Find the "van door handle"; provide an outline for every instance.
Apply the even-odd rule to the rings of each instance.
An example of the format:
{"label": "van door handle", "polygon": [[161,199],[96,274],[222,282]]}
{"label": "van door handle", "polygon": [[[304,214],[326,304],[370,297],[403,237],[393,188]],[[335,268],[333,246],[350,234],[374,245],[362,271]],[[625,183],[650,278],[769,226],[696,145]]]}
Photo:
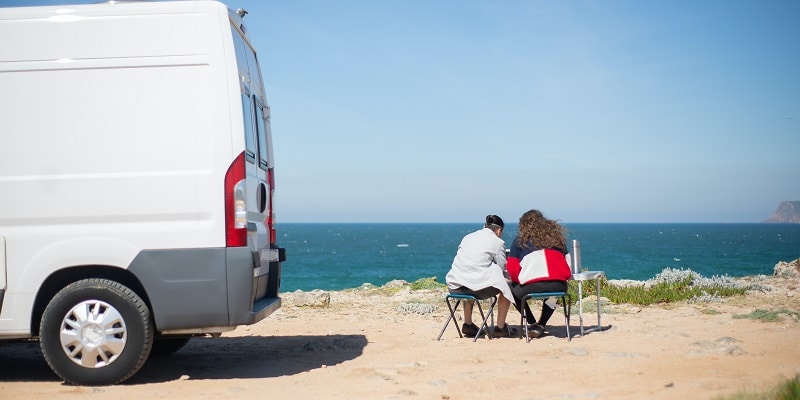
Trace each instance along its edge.
{"label": "van door handle", "polygon": [[262,182],[260,182],[258,192],[257,190],[257,195],[258,209],[260,213],[264,213],[266,209],[267,205],[267,190],[266,185]]}

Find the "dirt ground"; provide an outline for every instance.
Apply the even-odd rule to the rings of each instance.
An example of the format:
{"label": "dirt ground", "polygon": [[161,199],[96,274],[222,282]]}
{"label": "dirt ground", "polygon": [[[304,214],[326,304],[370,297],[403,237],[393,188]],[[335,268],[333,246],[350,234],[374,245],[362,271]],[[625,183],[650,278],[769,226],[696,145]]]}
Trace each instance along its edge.
{"label": "dirt ground", "polygon": [[[0,399],[189,399],[328,399],[463,399],[486,398],[527,399],[709,399],[743,390],[759,390],[800,373],[800,292],[798,279],[772,278],[766,282],[773,290],[715,303],[690,304],[686,303],[651,306],[610,305],[601,307],[603,331],[580,335],[576,308],[571,319],[573,340],[566,340],[563,316],[559,311],[551,318],[548,336],[527,343],[517,338],[461,340],[451,324],[440,341],[435,340],[448,314],[440,292],[399,290],[395,295],[378,294],[376,290],[332,291],[328,308],[297,306],[298,293],[285,293],[282,309],[254,326],[239,328],[218,338],[195,338],[174,355],[151,359],[130,381],[116,386],[86,387],[65,385],[49,370],[38,349],[38,343],[17,343],[0,345]],[[772,323],[737,317],[758,309],[792,311]],[[585,325],[597,324],[592,308],[584,314]],[[519,324],[519,315],[513,308],[508,317],[511,326]]]}

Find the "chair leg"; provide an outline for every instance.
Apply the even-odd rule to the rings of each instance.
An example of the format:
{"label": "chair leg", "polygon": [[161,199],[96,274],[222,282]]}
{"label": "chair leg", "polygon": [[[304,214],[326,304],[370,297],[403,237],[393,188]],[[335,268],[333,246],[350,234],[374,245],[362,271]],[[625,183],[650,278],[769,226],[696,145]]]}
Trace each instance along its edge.
{"label": "chair leg", "polygon": [[484,314],[482,310],[482,307],[479,300],[478,302],[477,300],[473,303],[478,306],[477,307],[479,311],[479,313],[481,317],[482,324],[479,328],[478,331],[475,336],[473,341],[475,342],[479,336],[482,329],[486,319]]}
{"label": "chair leg", "polygon": [[[487,324],[490,316],[494,322],[493,311],[497,302],[497,297],[493,297],[489,298],[490,305],[488,310],[488,314],[484,314],[480,301],[471,296],[467,298],[466,296],[454,297],[447,296],[446,301],[449,311],[449,315],[436,340],[440,340],[452,320],[461,339],[464,336],[458,324],[456,315],[458,308],[462,301],[473,301],[477,304],[479,312],[481,316],[481,326],[472,341],[477,341],[481,331],[484,331],[491,340],[492,336]],[[455,307],[451,301],[451,300],[455,300]]]}
{"label": "chair leg", "polygon": [[460,338],[464,338],[456,320],[455,314],[461,301],[460,299],[457,300],[454,308],[450,302],[450,298],[447,298],[446,301],[450,314],[439,335],[436,340],[440,340],[447,327],[451,320],[452,320],[455,326]]}
{"label": "chair leg", "polygon": [[482,323],[473,341],[477,341],[477,339],[480,335],[482,329],[487,335],[489,339],[493,338],[487,324],[488,317],[493,317],[493,310],[495,307],[497,300],[496,296],[489,299],[490,303],[490,306],[488,310],[488,315],[484,315],[479,301],[476,301],[481,315]]}
{"label": "chair leg", "polygon": [[527,329],[527,324],[525,319],[526,313],[525,308],[525,304],[521,303],[520,322],[520,327],[519,336],[520,340],[525,334],[526,339],[528,334]]}
{"label": "chair leg", "polygon": [[565,316],[566,333],[568,341],[571,341],[570,326],[571,299],[571,297],[568,293],[567,295],[561,297],[564,312]]}
{"label": "chair leg", "polygon": [[521,315],[520,323],[521,327],[520,332],[520,339],[524,336],[526,343],[530,342],[529,330],[527,322],[527,312],[529,308],[527,304],[531,297],[525,296],[521,301],[522,310]]}
{"label": "chair leg", "polygon": [[530,343],[529,331],[526,317],[528,308],[525,306],[530,299],[541,299],[542,301],[546,301],[548,297],[541,297],[541,295],[550,296],[555,295],[560,297],[565,317],[566,333],[568,341],[571,341],[570,324],[571,302],[571,296],[567,293],[561,295],[561,293],[540,293],[539,296],[535,296],[527,295],[522,298],[522,306],[520,324],[521,325],[520,334],[525,334],[526,342]]}

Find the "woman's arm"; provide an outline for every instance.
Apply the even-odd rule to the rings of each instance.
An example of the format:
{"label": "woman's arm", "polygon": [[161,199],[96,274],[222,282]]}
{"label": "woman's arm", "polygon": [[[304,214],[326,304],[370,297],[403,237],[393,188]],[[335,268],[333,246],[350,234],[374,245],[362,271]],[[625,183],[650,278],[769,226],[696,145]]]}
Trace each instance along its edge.
{"label": "woman's arm", "polygon": [[520,263],[523,256],[520,248],[517,244],[516,238],[512,243],[507,261],[506,268],[512,281],[512,282],[519,283],[519,276],[521,269]]}

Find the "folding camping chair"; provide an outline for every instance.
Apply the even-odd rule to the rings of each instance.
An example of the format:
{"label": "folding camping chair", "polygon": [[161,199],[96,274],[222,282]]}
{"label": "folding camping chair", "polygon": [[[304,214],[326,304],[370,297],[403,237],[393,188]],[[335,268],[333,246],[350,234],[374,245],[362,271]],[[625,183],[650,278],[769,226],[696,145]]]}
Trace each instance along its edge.
{"label": "folding camping chair", "polygon": [[[436,340],[440,340],[452,319],[460,338],[464,337],[458,325],[456,314],[458,308],[462,301],[473,301],[477,306],[481,316],[481,324],[475,336],[473,341],[477,341],[482,331],[486,333],[491,340],[491,333],[489,328],[488,330],[487,320],[491,318],[492,325],[494,325],[493,310],[497,302],[497,297],[493,296],[487,299],[490,305],[488,310],[488,314],[485,315],[482,309],[481,302],[482,301],[471,295],[448,293],[445,298],[449,311],[449,316]],[[455,300],[455,304],[451,303]]]}
{"label": "folding camping chair", "polygon": [[530,299],[540,299],[544,301],[551,297],[555,297],[560,298],[565,316],[566,334],[568,341],[571,341],[570,328],[571,295],[567,292],[544,292],[542,293],[532,293],[525,295],[522,299],[523,305],[521,315],[521,326],[524,327],[520,330],[520,334],[524,334],[526,342],[530,342],[530,338],[528,335],[529,330],[527,322],[527,311],[529,307],[525,307]]}

